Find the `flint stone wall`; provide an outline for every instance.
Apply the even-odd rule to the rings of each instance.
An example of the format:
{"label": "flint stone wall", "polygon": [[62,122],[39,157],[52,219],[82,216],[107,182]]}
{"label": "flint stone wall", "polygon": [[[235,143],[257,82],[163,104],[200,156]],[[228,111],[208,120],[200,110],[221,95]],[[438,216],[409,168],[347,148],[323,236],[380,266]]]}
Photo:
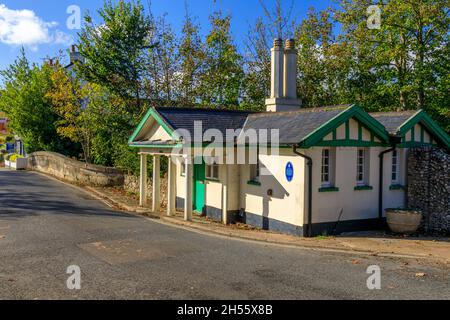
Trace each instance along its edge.
{"label": "flint stone wall", "polygon": [[421,210],[424,216],[421,226],[423,232],[432,234],[436,233],[450,235],[450,154],[442,149],[438,148],[422,148],[418,149],[411,149],[408,158],[408,207]]}
{"label": "flint stone wall", "polygon": [[[139,176],[131,175],[124,175],[124,184],[123,186],[125,191],[135,194],[139,194],[140,190],[140,181],[139,183],[140,178]],[[161,184],[160,187],[160,199],[162,208],[166,208],[167,204],[167,185],[168,181],[166,177],[160,179]],[[152,179],[148,177],[147,186],[147,197],[149,200],[150,204],[152,200],[152,194],[153,190],[152,183]]]}

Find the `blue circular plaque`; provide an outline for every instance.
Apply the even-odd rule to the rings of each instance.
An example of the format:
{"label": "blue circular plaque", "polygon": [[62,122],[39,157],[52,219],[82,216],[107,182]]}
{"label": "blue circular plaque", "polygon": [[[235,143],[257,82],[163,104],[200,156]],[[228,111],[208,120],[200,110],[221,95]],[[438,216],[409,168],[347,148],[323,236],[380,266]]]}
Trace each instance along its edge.
{"label": "blue circular plaque", "polygon": [[294,174],[294,168],[292,163],[290,162],[288,162],[286,166],[285,173],[287,181],[290,182],[293,180]]}

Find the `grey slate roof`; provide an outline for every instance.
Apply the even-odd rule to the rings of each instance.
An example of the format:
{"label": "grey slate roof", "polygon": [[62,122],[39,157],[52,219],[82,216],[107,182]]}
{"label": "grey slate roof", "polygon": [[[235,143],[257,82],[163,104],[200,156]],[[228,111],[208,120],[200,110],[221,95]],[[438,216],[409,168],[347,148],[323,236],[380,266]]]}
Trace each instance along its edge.
{"label": "grey slate roof", "polygon": [[386,112],[370,113],[370,115],[378,121],[385,127],[387,132],[391,134],[396,134],[399,130],[400,126],[413,116],[418,110],[410,110],[412,111],[394,112]]}
{"label": "grey slate roof", "polygon": [[253,129],[257,130],[262,129],[268,129],[269,143],[270,141],[270,129],[279,129],[279,144],[295,144],[299,143],[311,133],[341,113],[351,105],[340,105],[342,106],[318,107],[320,108],[301,109],[296,111],[286,112],[259,113],[249,115],[247,121],[244,126],[243,135],[246,130]]}
{"label": "grey slate roof", "polygon": [[242,128],[248,116],[252,112],[248,111],[237,111],[213,109],[189,108],[158,107],[156,110],[163,118],[174,130],[181,129],[185,129],[189,131],[193,139],[194,135],[194,121],[202,121],[203,134],[207,129],[217,129],[225,136],[227,129],[237,130]]}

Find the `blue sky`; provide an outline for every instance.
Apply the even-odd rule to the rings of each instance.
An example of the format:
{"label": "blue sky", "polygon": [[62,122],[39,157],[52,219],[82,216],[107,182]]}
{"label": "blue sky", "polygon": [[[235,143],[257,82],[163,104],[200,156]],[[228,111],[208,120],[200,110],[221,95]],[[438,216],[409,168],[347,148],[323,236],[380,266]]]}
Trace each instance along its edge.
{"label": "blue sky", "polygon": [[[71,30],[67,28],[66,22],[69,17],[67,10],[70,5],[77,5],[83,13],[88,9],[98,21],[96,10],[102,6],[103,0],[0,0],[0,69],[3,69],[12,62],[18,54],[21,46],[24,44],[28,58],[34,62],[42,62],[44,58],[56,56],[59,50],[66,50],[76,38],[77,30]],[[258,0],[217,0],[215,4],[213,0],[188,0],[187,2],[192,16],[196,17],[202,29],[202,33],[208,32],[209,27],[208,16],[218,8],[232,15],[232,30],[236,45],[241,44],[248,33],[248,26],[254,22],[263,12]],[[174,28],[176,32],[180,32],[184,14],[185,0],[151,0],[151,7],[155,17],[167,13],[167,19]],[[305,16],[309,7],[314,7],[320,10],[331,5],[332,0],[294,0],[294,9],[292,15],[299,23]],[[276,0],[265,0],[266,5],[271,6]],[[148,0],[141,0],[148,7]],[[286,4],[290,4],[290,0],[285,0]]]}

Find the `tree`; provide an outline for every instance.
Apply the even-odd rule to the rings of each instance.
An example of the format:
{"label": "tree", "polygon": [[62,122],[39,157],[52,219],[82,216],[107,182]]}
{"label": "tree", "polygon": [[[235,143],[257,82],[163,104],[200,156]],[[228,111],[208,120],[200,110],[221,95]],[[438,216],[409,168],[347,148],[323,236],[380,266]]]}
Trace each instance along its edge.
{"label": "tree", "polygon": [[158,99],[157,101],[162,105],[170,106],[177,104],[179,83],[179,65],[178,40],[172,28],[166,21],[164,16],[163,16],[156,20],[156,36],[157,44],[150,53],[154,58],[155,64],[151,67],[155,69],[154,73],[155,75],[152,80],[159,82]]}
{"label": "tree", "polygon": [[449,69],[448,57],[449,15],[448,3],[444,1],[422,0],[414,1],[404,0],[391,0],[378,3],[382,13],[380,29],[368,29],[366,11],[371,1],[357,0],[342,0],[336,18],[342,24],[343,38],[350,47],[354,48],[351,74],[354,79],[370,79],[364,85],[356,86],[355,94],[365,93],[362,88],[368,88],[362,100],[366,108],[402,110],[423,108],[435,116],[444,126],[448,126],[450,121],[448,114],[442,104],[449,104],[441,90],[445,88]]}
{"label": "tree", "polygon": [[92,118],[92,114],[89,102],[90,85],[81,81],[76,75],[72,76],[67,73],[65,69],[58,64],[51,74],[52,85],[46,95],[53,107],[55,112],[61,118],[55,122],[58,134],[70,140],[75,143],[80,143],[83,151],[85,163],[90,163],[91,159],[90,152],[92,139],[94,135],[96,126]]}
{"label": "tree", "polygon": [[103,24],[95,24],[91,16],[87,13],[84,18],[85,22],[84,27],[79,34],[79,50],[85,60],[83,64],[79,64],[77,72],[87,81],[103,86],[126,101],[130,104],[130,113],[139,116],[143,111],[143,100],[148,96],[143,87],[145,74],[148,62],[147,49],[151,47],[150,36],[152,24],[150,19],[145,13],[144,9],[139,0],[128,1],[120,0],[117,3],[107,0],[98,12],[103,20]]}
{"label": "tree", "polygon": [[333,30],[334,24],[329,8],[320,12],[316,12],[314,8],[310,8],[307,17],[297,28],[295,36],[299,50],[298,65],[298,80],[299,88],[298,93],[303,102],[303,107],[315,107],[325,105],[332,105],[346,102],[348,98],[347,81],[349,73],[349,64],[350,52],[345,44],[337,40]]}
{"label": "tree", "polygon": [[243,82],[243,90],[241,106],[245,109],[251,110],[262,111],[265,109],[265,100],[269,97],[270,93],[271,62],[270,51],[273,40],[262,18],[259,17],[254,28],[250,30],[245,45],[246,50],[245,61],[245,74]]}
{"label": "tree", "polygon": [[200,75],[202,71],[203,60],[205,59],[202,40],[199,33],[199,26],[195,23],[193,19],[189,14],[187,7],[183,26],[179,50],[180,64],[180,85],[179,89],[180,97],[180,104],[184,106],[194,106],[197,102],[199,87]]}
{"label": "tree", "polygon": [[267,5],[267,1],[259,0],[260,5],[263,10],[264,16],[258,18],[254,26],[250,26],[249,32],[245,42],[245,74],[242,86],[242,93],[241,106],[246,109],[261,111],[265,110],[265,100],[270,94],[271,61],[270,52],[274,38],[281,38],[283,39],[292,38],[295,27],[295,22],[292,16],[294,0],[276,0],[272,6]]}
{"label": "tree", "polygon": [[236,47],[233,43],[230,31],[230,26],[231,16],[222,16],[221,12],[215,12],[210,18],[212,29],[206,39],[205,58],[205,64],[204,71],[201,78],[200,93],[203,104],[210,105],[222,108],[237,108],[239,104],[241,86],[241,82],[244,74],[242,66],[242,57],[237,51]]}
{"label": "tree", "polygon": [[259,0],[260,5],[263,10],[265,18],[265,28],[272,38],[279,38],[283,39],[292,38],[295,27],[295,23],[292,18],[292,14],[294,6],[294,0],[285,1],[281,0],[275,0],[275,6],[272,8],[268,6],[264,0]]}
{"label": "tree", "polygon": [[51,151],[60,152],[67,155],[73,155],[77,153],[78,148],[66,140],[59,137],[56,131],[55,123],[60,119],[45,96],[51,84],[51,67],[48,63],[41,66],[34,64],[30,64],[26,57],[24,49],[22,49],[19,57],[6,70],[0,71],[0,75],[3,79],[3,89],[1,90],[0,105],[0,110],[6,112],[10,120],[9,125],[13,132],[22,137],[27,152],[30,153],[37,151]]}

